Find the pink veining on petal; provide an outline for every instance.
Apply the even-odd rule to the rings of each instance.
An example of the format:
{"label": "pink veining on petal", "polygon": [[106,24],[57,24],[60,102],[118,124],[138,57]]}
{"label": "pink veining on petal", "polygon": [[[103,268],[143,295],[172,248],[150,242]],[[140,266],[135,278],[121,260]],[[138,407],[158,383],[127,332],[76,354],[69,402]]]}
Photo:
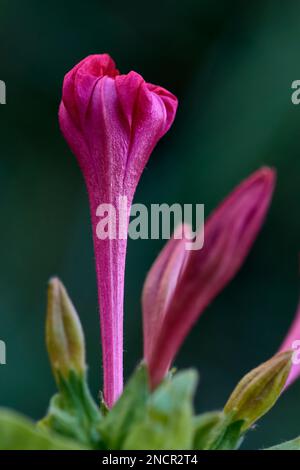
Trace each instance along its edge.
{"label": "pink veining on petal", "polygon": [[[96,211],[99,204],[112,204],[117,209],[119,196],[126,196],[128,201],[128,215],[137,184],[152,151],[159,140],[168,130],[174,119],[177,107],[177,98],[163,88],[150,85],[135,71],[121,76],[109,54],[88,56],[64,76],[63,95],[59,111],[59,122],[63,134],[73,152],[76,156],[84,177],[89,197],[92,223],[100,310],[104,381],[104,397],[109,408],[115,403],[122,391],[123,385],[123,306],[125,262],[127,239],[110,239],[100,240],[96,234],[97,218]],[[119,222],[119,214],[117,213],[117,226]]]}
{"label": "pink veining on petal", "polygon": [[239,185],[225,200],[209,218],[205,224],[205,244],[201,250],[190,252],[184,269],[181,273],[172,296],[164,315],[164,319],[160,329],[156,334],[155,344],[152,348],[150,357],[147,361],[149,367],[152,386],[156,386],[164,377],[180,346],[193,325],[204,310],[235,275],[243,263],[254,242],[264,220],[271,200],[275,182],[275,172],[268,168],[262,168]]}
{"label": "pink veining on petal", "polygon": [[[300,302],[297,311],[295,317],[285,338],[278,352],[281,352],[295,349],[297,359],[298,361],[300,356],[299,354],[300,342]],[[289,376],[285,385],[285,389],[288,387],[296,380],[300,377],[300,364],[293,363]],[[298,341],[297,347],[295,348],[294,341]]]}

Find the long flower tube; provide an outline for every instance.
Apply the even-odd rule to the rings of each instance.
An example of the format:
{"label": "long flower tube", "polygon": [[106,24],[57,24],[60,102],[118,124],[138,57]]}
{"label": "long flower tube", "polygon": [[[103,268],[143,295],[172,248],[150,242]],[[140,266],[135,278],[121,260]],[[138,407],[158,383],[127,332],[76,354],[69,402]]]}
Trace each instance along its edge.
{"label": "long flower tube", "polygon": [[[121,394],[123,386],[123,312],[124,278],[128,223],[131,204],[138,181],[153,149],[162,136],[168,131],[174,119],[177,107],[177,98],[163,88],[148,83],[135,71],[121,76],[109,54],[90,55],[73,68],[64,78],[62,99],[59,110],[60,127],[65,138],[77,158],[84,177],[89,197],[92,223],[100,310],[104,379],[104,399],[110,408]],[[125,214],[116,213],[116,226],[123,226],[121,236],[98,237],[97,226],[100,205],[108,204],[117,209],[120,197],[126,197],[125,223],[119,220]]]}

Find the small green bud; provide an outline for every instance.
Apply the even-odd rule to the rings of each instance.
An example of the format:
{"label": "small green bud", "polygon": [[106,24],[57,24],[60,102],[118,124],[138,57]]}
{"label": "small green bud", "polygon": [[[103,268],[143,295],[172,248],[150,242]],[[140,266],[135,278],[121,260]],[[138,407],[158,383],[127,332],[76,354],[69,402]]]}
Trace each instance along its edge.
{"label": "small green bud", "polygon": [[245,421],[241,428],[242,432],[246,431],[250,426],[271,409],[279,397],[285,384],[291,368],[292,351],[287,351],[276,355],[269,360],[245,375],[234,390],[224,408],[224,413],[232,416],[232,421]]}
{"label": "small green bud", "polygon": [[61,376],[67,379],[70,372],[74,371],[80,375],[85,374],[85,350],[84,337],[80,321],[75,309],[61,281],[57,277],[50,280],[48,288],[48,300],[46,326],[46,340],[49,357],[56,380]]}

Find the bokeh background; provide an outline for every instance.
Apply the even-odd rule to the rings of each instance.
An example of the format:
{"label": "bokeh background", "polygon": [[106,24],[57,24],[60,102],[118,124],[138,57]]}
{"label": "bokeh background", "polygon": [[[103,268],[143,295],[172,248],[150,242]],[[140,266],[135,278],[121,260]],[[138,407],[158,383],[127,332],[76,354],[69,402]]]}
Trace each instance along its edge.
{"label": "bokeh background", "polygon": [[[235,384],[244,373],[272,355],[280,344],[294,314],[298,299],[298,257],[300,229],[299,209],[300,199],[300,108],[291,104],[291,82],[300,78],[300,1],[269,0],[201,0],[106,1],[102,0],[28,1],[1,0],[0,38],[1,50],[0,78],[7,84],[7,104],[0,107],[1,128],[0,191],[1,242],[0,247],[0,338],[7,343],[7,366],[0,366],[0,403],[38,419],[45,413],[50,395],[55,391],[44,344],[46,286],[49,276],[59,275],[67,287],[81,317],[87,338],[90,383],[95,395],[101,386],[101,356],[96,287],[87,197],[80,171],[58,129],[57,114],[63,76],[77,62],[90,53],[110,52],[123,72],[135,69],[149,81],[163,85],[178,95],[180,103],[177,119],[172,129],[155,150],[140,183],[135,200],[148,204],[154,202],[205,203],[206,215],[240,180],[262,165],[272,165],[278,169],[278,187],[268,219],[246,263],[236,278],[203,315],[183,346],[175,364],[182,368],[194,366],[201,372],[201,379],[196,398],[197,412],[221,407]],[[161,247],[162,241],[129,241],[126,280],[125,352],[126,377],[131,373],[142,353],[140,293],[146,273]],[[283,395],[279,403],[247,438],[243,448],[271,445],[300,434],[300,381]]]}

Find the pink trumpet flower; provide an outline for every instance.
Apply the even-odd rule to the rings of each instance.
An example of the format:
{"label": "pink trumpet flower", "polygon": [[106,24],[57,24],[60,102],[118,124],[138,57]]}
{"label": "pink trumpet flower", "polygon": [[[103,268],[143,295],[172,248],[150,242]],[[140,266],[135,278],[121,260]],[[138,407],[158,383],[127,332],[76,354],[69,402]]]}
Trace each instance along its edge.
{"label": "pink trumpet flower", "polygon": [[164,377],[187,334],[202,312],[229,282],[239,270],[251,248],[265,218],[271,200],[275,182],[275,172],[269,168],[262,168],[253,174],[236,188],[215,211],[206,222],[204,228],[205,238],[204,247],[197,251],[184,252],[185,240],[170,239],[152,267],[146,279],[142,297],[144,336],[144,358],[149,368],[151,387],[157,386]]}
{"label": "pink trumpet flower", "polygon": [[288,378],[285,385],[285,389],[291,385],[294,381],[300,377],[300,317],[300,302],[297,310],[295,317],[287,334],[279,350],[281,352],[295,349],[295,353],[293,359],[293,364]]}
{"label": "pink trumpet flower", "polygon": [[[76,157],[83,173],[89,196],[93,233],[100,311],[104,377],[104,399],[110,408],[122,392],[123,384],[123,306],[125,262],[129,213],[131,204],[138,181],[153,149],[159,140],[169,129],[174,119],[177,107],[177,98],[161,87],[148,83],[137,73],[132,71],[126,75],[121,75],[109,55],[90,55],[73,68],[64,78],[62,99],[59,110],[59,120],[62,133]],[[99,239],[96,232],[97,220],[97,209],[100,204],[110,204],[117,209],[120,196],[125,196],[127,201],[125,229],[122,236],[115,239]],[[116,222],[119,226],[120,213],[116,215]]]}

